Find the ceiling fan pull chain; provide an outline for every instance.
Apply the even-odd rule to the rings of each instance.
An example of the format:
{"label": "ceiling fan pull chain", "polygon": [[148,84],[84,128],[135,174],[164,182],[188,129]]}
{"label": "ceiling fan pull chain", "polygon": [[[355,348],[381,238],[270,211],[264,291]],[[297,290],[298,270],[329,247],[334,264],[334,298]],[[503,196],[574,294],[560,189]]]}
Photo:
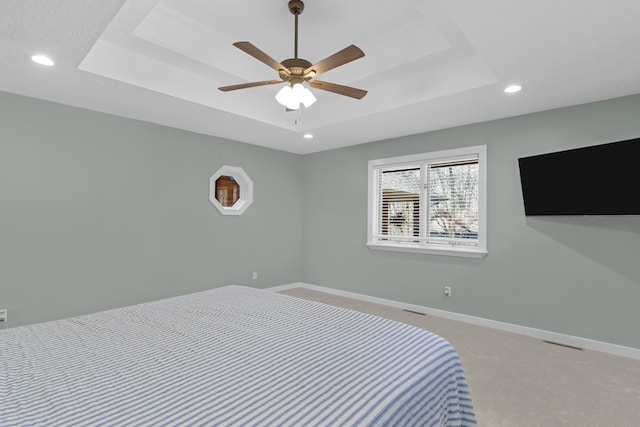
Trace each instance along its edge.
{"label": "ceiling fan pull chain", "polygon": [[298,108],[298,109],[294,111],[295,116],[294,117],[294,126],[298,126],[300,124],[301,120],[301,108]]}

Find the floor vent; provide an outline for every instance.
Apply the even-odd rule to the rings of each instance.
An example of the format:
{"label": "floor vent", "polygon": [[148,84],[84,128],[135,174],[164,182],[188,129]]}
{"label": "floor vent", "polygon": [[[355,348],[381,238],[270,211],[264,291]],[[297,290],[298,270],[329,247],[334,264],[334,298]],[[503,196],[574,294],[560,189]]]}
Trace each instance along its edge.
{"label": "floor vent", "polygon": [[402,311],[413,314],[424,316],[427,314],[425,313],[424,313],[407,309],[402,309]]}
{"label": "floor vent", "polygon": [[584,351],[586,349],[578,347],[556,342],[546,340],[542,340],[542,342],[549,344],[555,345],[576,350]]}

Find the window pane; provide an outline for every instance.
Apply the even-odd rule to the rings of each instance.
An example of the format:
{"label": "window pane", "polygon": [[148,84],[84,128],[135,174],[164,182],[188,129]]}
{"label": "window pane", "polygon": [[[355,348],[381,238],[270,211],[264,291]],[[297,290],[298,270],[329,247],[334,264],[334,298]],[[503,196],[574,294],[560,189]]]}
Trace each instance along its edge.
{"label": "window pane", "polygon": [[428,230],[429,237],[434,240],[443,240],[460,244],[476,244],[478,239],[478,207],[479,185],[479,170],[477,160],[440,164],[432,164],[429,170],[429,186],[430,192]]}
{"label": "window pane", "polygon": [[382,171],[380,176],[378,193],[380,202],[379,210],[380,214],[379,225],[380,225],[379,234],[387,236],[404,237],[419,237],[419,227],[420,167],[406,169],[398,170]]}

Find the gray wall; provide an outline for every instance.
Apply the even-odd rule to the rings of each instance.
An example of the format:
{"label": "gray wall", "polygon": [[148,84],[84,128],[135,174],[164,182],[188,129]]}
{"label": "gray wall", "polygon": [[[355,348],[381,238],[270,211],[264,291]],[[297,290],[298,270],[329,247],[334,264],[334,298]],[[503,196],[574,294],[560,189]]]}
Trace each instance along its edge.
{"label": "gray wall", "polygon": [[[301,209],[300,156],[74,108],[0,92],[0,308],[9,308],[9,320],[6,327],[65,317],[232,284],[245,284],[264,287],[299,281],[301,277]],[[254,183],[254,203],[242,216],[222,216],[208,200],[208,179],[223,164],[243,167]],[[258,271],[258,280],[252,280],[252,271]]]}
{"label": "gray wall", "polygon": [[[8,327],[96,311],[231,284],[265,287],[300,281],[639,348],[640,309],[640,217],[613,217],[524,218],[516,158],[640,136],[640,95],[301,156],[12,95],[0,94],[0,308],[9,308]],[[366,249],[367,160],[479,144],[488,144],[489,221],[488,256],[481,260],[375,251]],[[208,200],[208,178],[223,164],[242,166],[255,183],[254,204],[241,216],[221,216]],[[444,285],[453,286],[453,298],[442,297]],[[251,280],[252,271],[259,272],[259,280]]]}
{"label": "gray wall", "polygon": [[[640,137],[640,95],[373,143],[303,156],[304,186],[303,213],[303,277],[305,282],[355,292],[628,346],[640,348],[640,217],[593,217],[537,218],[524,216],[517,157]],[[488,157],[488,256],[480,260],[368,250],[366,246],[367,198],[367,160],[487,143]],[[445,299],[441,290],[446,285],[453,287],[453,296]]]}

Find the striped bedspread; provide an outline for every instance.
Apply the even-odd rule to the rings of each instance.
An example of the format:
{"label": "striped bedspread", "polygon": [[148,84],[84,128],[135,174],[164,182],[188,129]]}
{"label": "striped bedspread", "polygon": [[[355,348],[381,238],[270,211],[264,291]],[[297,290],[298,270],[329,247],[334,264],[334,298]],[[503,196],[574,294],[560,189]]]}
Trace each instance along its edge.
{"label": "striped bedspread", "polygon": [[476,424],[466,381],[457,354],[447,341],[436,335],[408,325],[336,307],[241,286],[227,287],[68,319],[8,329],[0,331],[0,427],[13,426],[315,426],[468,426]]}

